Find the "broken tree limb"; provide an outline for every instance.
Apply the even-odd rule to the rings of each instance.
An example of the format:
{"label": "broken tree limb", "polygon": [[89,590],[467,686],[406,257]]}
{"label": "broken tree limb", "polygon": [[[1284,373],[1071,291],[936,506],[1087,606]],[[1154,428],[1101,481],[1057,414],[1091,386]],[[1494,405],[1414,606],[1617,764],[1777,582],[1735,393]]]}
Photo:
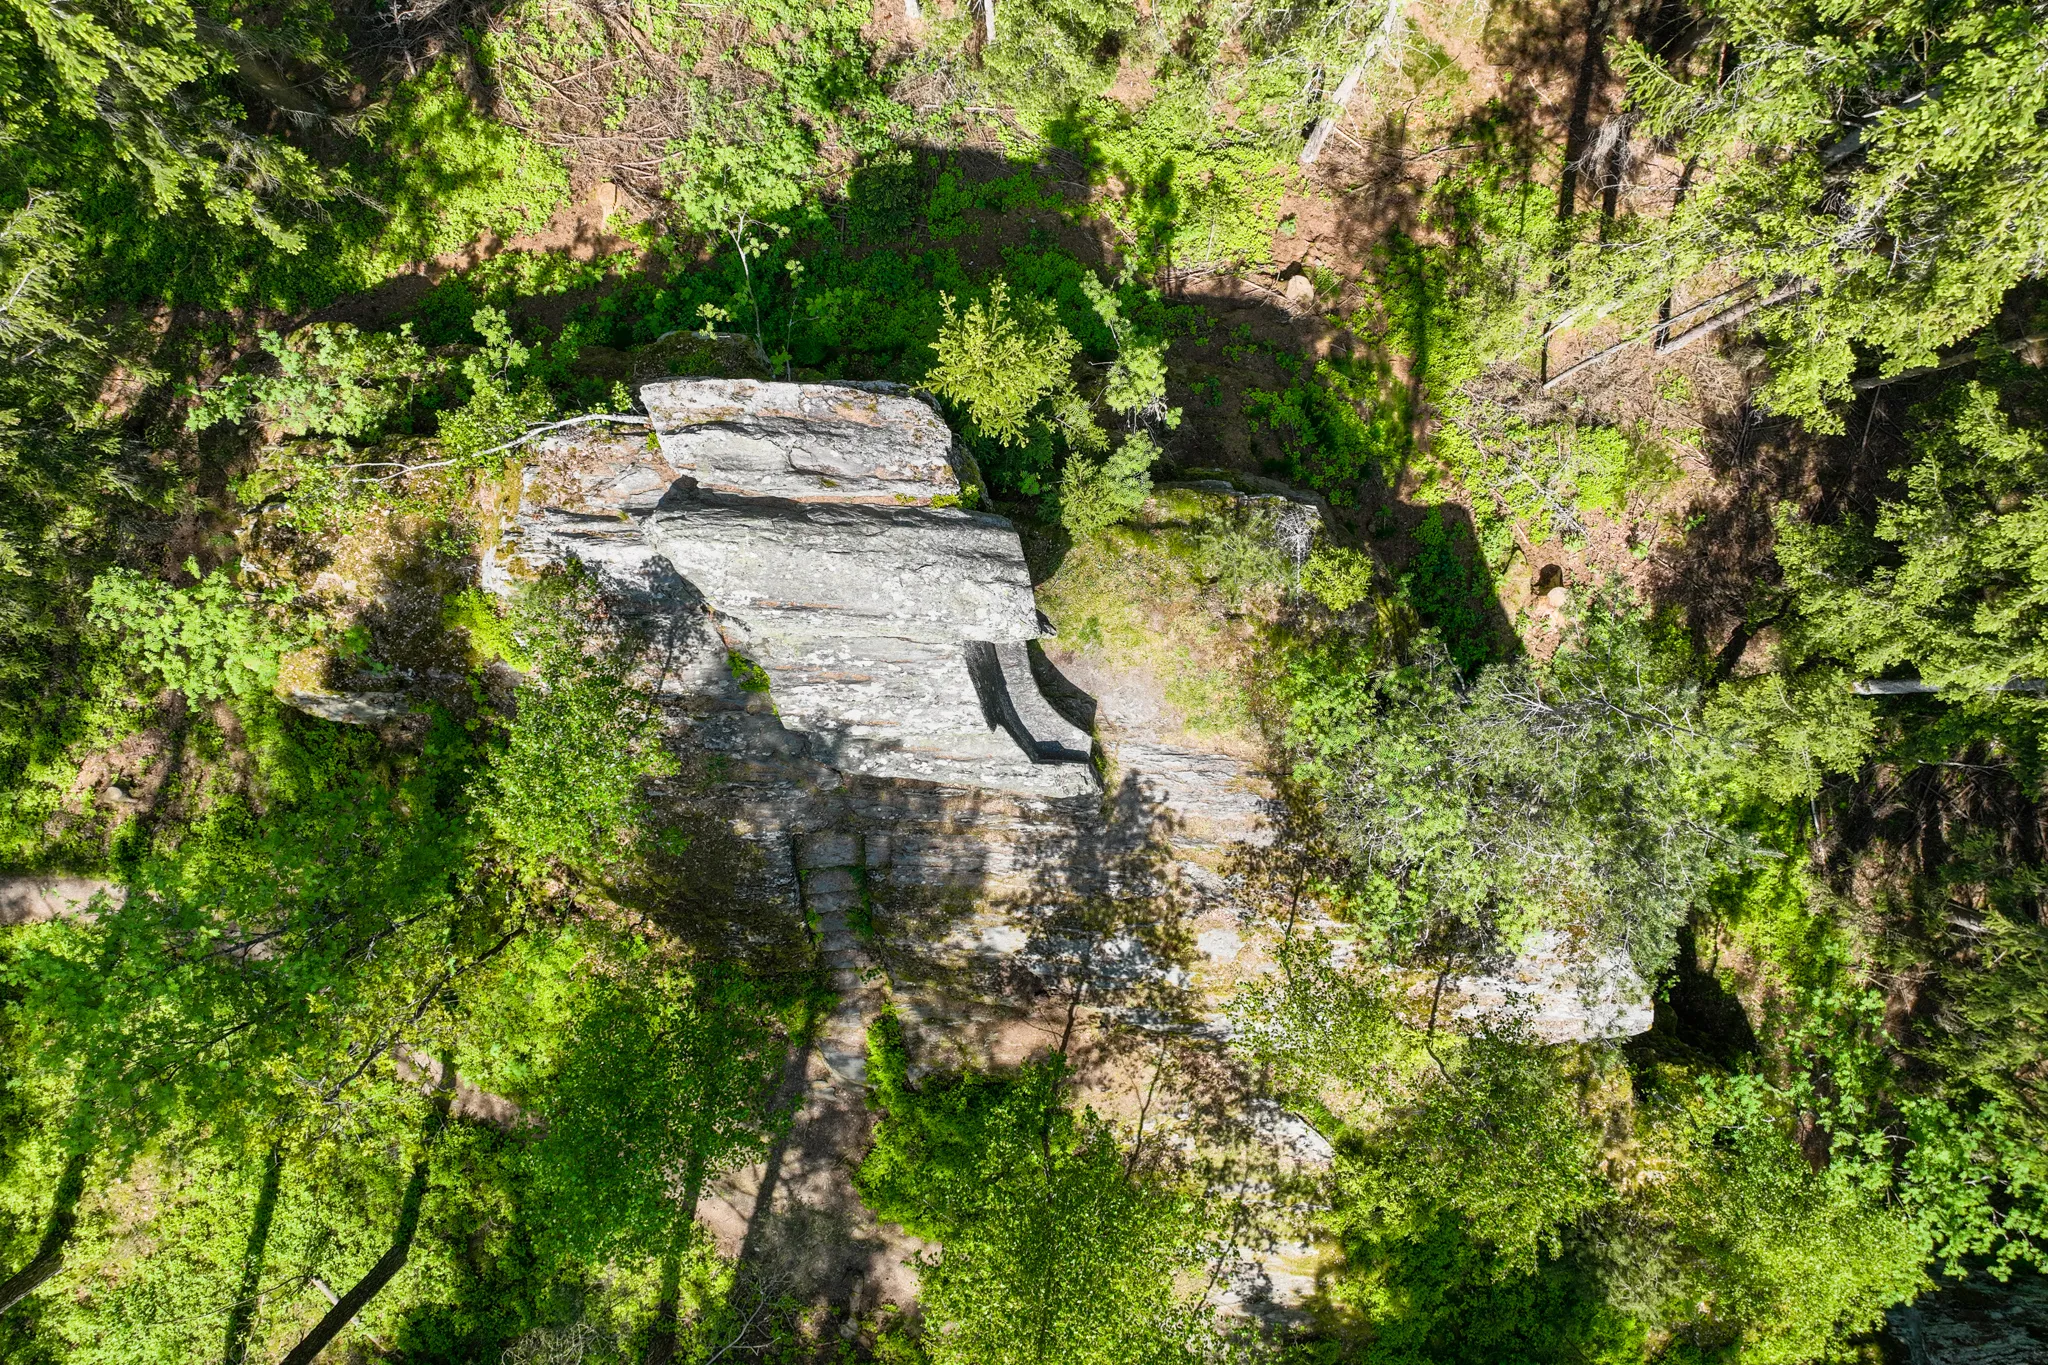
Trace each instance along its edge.
{"label": "broken tree limb", "polygon": [[1387,7],[1360,55],[1342,79],[1332,97],[1333,111],[1318,119],[1311,131],[1298,158],[1298,164],[1305,169],[1314,164],[1348,108],[1365,73],[1392,42],[1403,20],[1403,0],[1387,0]]}
{"label": "broken tree limb", "polygon": [[1676,353],[1697,341],[1713,335],[1737,323],[1758,310],[1778,304],[1806,291],[1808,285],[1803,281],[1773,291],[1769,294],[1732,307],[1668,339],[1655,347],[1655,353],[1661,356]]}
{"label": "broken tree limb", "polygon": [[[1584,358],[1544,381],[1543,391],[1548,392],[1577,373],[1609,358],[1639,341],[1668,328],[1673,318],[1665,318],[1637,331],[1622,339]],[[1732,296],[1752,286],[1743,283],[1681,311],[1675,318],[1682,318],[1725,301]],[[1562,321],[1545,334],[1545,341],[1562,325]]]}
{"label": "broken tree limb", "polygon": [[509,451],[554,431],[587,423],[606,422],[629,425],[651,426],[651,418],[629,414],[587,414],[581,416],[534,427],[513,440],[471,455],[411,465],[387,461],[359,462],[342,467],[349,470],[386,468],[395,471],[391,474],[377,475],[359,481],[364,482],[392,480],[414,472],[446,467]]}
{"label": "broken tree limb", "polygon": [[1942,360],[1933,365],[1911,368],[1894,375],[1862,378],[1852,381],[1852,388],[1857,391],[1867,391],[1954,368],[1995,353],[2017,353],[2033,347],[2048,346],[2048,334],[2034,334],[1984,348],[1976,349]]}
{"label": "broken tree limb", "polygon": [[1336,128],[1337,123],[1343,116],[1361,78],[1364,69],[1362,63],[1352,67],[1343,78],[1332,98],[1335,112],[1318,118],[1299,156],[1299,164],[1304,167],[1313,165]]}
{"label": "broken tree limb", "polygon": [[83,1193],[85,1172],[90,1161],[91,1152],[74,1152],[69,1158],[56,1186],[53,1210],[44,1236],[31,1260],[0,1286],[0,1314],[4,1314],[63,1268],[65,1248],[76,1226],[78,1204]]}
{"label": "broken tree limb", "polygon": [[[1940,685],[1917,679],[1866,679],[1853,682],[1851,690],[1858,696],[1895,696],[1935,694],[1942,690]],[[2037,693],[2048,691],[2048,682],[2040,679],[2017,678],[1983,689],[1992,693],[2016,692]]]}

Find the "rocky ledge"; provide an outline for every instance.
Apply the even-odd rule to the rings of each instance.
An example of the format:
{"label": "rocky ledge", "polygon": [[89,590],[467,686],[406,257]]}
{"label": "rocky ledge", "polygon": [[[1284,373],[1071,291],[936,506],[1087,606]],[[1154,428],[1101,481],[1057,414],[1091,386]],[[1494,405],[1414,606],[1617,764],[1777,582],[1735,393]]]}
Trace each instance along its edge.
{"label": "rocky ledge", "polygon": [[928,402],[892,386],[772,383],[741,378],[652,382],[639,390],[656,439],[581,434],[560,438],[528,476],[520,502],[486,575],[502,586],[518,568],[574,556],[656,623],[665,689],[682,700],[729,701],[734,681],[764,675],[780,726],[803,739],[811,758],[840,772],[1046,797],[1090,796],[1098,791],[1088,736],[1040,695],[1022,651],[1041,631],[1020,540],[1008,519],[969,508],[977,477],[966,453]]}

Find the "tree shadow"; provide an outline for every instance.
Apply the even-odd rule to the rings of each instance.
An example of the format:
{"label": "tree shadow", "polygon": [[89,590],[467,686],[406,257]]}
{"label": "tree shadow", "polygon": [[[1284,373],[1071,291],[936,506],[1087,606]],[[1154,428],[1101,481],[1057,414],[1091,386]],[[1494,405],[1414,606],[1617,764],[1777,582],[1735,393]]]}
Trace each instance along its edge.
{"label": "tree shadow", "polygon": [[1696,931],[1691,924],[1679,929],[1677,949],[1665,979],[1653,996],[1654,1012],[1652,1030],[1629,1046],[1655,1055],[1665,1050],[1667,1042],[1725,1069],[1732,1069],[1742,1057],[1755,1054],[1759,1042],[1741,1001],[1723,985],[1712,964],[1700,961]]}
{"label": "tree shadow", "polygon": [[1698,650],[1715,659],[1718,677],[1729,677],[1756,635],[1777,619],[1776,587],[1782,576],[1775,556],[1776,518],[1786,508],[1822,521],[1873,513],[1884,471],[1906,451],[1898,404],[1879,393],[1850,413],[1845,435],[1820,438],[1792,419],[1773,418],[1750,404],[1706,415],[1702,445],[1712,475],[1686,510],[1686,536],[1659,547],[1645,579],[1645,592],[1653,608],[1680,611]]}
{"label": "tree shadow", "polygon": [[1395,553],[1395,567],[1404,598],[1424,625],[1435,630],[1458,668],[1468,676],[1486,664],[1513,659],[1521,653],[1521,641],[1503,607],[1469,508],[1452,501],[1423,506],[1403,505],[1397,514],[1406,525],[1403,539],[1382,546]]}

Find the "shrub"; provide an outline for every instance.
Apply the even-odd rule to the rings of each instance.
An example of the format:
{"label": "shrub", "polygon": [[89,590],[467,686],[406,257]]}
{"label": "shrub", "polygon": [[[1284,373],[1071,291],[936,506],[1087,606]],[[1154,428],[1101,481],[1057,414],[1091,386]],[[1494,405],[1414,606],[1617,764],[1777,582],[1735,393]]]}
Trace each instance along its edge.
{"label": "shrub", "polygon": [[1117,450],[1099,462],[1078,451],[1069,458],[1062,477],[1059,496],[1061,522],[1076,538],[1091,535],[1134,516],[1152,490],[1150,470],[1160,454],[1158,445],[1149,436],[1139,433],[1128,436]]}
{"label": "shrub", "polygon": [[[90,623],[108,633],[121,657],[196,703],[260,694],[276,684],[280,656],[298,644],[301,633],[281,620],[277,611],[295,596],[289,588],[261,594],[244,592],[224,570],[214,570],[189,588],[177,589],[131,570],[116,568],[99,575],[90,589]],[[186,560],[186,572],[199,578],[196,561]]]}
{"label": "shrub", "polygon": [[939,360],[926,377],[927,386],[942,397],[963,406],[979,431],[1007,446],[1024,445],[1027,425],[1038,404],[1069,383],[1068,367],[1079,351],[1078,343],[1043,304],[1011,302],[1005,280],[992,281],[986,299],[973,301],[961,311],[951,294],[943,296],[945,315],[938,339],[931,344]]}
{"label": "shrub", "polygon": [[1374,585],[1374,565],[1370,556],[1354,549],[1319,543],[1302,566],[1300,581],[1301,589],[1333,612],[1343,612],[1371,597]]}
{"label": "shrub", "polygon": [[275,375],[233,374],[199,395],[186,423],[193,432],[243,420],[251,411],[287,436],[325,435],[372,440],[398,422],[409,406],[415,384],[433,372],[428,353],[414,341],[410,324],[393,333],[363,333],[346,323],[314,323],[284,338],[272,330],[261,333],[263,351],[275,361]]}

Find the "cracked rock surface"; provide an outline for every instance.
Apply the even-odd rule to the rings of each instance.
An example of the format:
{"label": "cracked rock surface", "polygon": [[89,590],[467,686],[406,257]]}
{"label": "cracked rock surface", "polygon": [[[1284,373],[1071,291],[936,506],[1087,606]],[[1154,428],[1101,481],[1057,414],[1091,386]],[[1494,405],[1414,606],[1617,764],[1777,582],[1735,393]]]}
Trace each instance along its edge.
{"label": "cracked rock surface", "polygon": [[975,668],[974,650],[1016,648],[1040,634],[1029,574],[1015,529],[1005,518],[956,506],[976,476],[940,416],[919,398],[869,387],[734,380],[673,380],[642,386],[656,439],[580,433],[557,439],[548,478],[529,477],[516,515],[486,573],[503,587],[509,570],[574,556],[644,614],[662,650],[663,690],[716,703],[726,698],[731,653],[765,669],[776,716],[823,763],[842,772],[1050,797],[1078,797],[1098,792],[1086,735],[1038,696],[1028,670]]}

